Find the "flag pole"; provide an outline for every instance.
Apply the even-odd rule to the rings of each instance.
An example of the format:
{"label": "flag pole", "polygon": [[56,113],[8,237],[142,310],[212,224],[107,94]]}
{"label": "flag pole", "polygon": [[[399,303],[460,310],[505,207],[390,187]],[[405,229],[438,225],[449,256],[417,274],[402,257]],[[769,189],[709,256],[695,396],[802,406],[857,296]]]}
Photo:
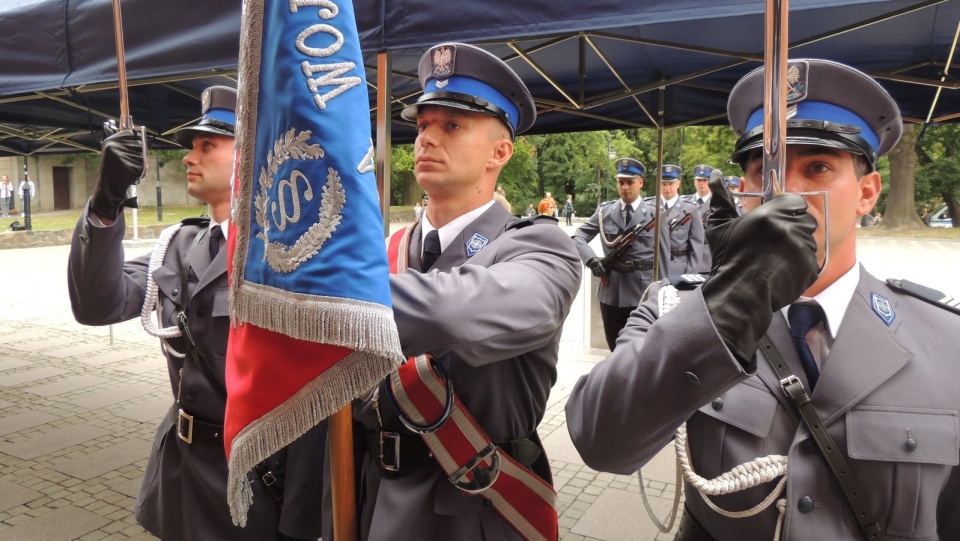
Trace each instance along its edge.
{"label": "flag pole", "polygon": [[354,461],[352,423],[352,405],[348,403],[329,418],[330,455],[331,461],[330,467],[331,479],[334,538],[338,541],[357,541],[358,537]]}

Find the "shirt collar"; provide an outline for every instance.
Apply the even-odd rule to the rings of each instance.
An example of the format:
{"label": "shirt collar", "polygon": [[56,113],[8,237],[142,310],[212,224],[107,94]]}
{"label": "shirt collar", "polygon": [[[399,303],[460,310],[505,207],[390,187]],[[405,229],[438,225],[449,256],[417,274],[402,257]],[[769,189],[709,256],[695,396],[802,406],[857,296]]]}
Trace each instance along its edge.
{"label": "shirt collar", "polygon": [[[638,198],[634,200],[634,202],[629,204],[633,209],[634,213],[637,210],[641,199],[639,196]],[[621,212],[625,211],[626,207],[628,204],[622,199],[620,200],[621,206]]]}
{"label": "shirt collar", "polygon": [[679,198],[679,194],[670,199],[664,199],[662,195],[661,198],[664,204],[667,204],[671,209],[675,205]]}
{"label": "shirt collar", "polygon": [[208,232],[210,227],[211,228],[215,225],[219,225],[223,234],[223,238],[225,239],[229,238],[229,231],[230,227],[229,218],[218,224],[218,223],[211,221],[209,225]]}
{"label": "shirt collar", "polygon": [[481,206],[458,217],[442,227],[438,229],[429,222],[429,218],[425,214],[421,223],[421,247],[427,233],[436,229],[438,233],[441,246],[441,251],[446,249],[461,232],[465,227],[481,215],[492,206],[496,202],[491,199],[488,203]]}
{"label": "shirt collar", "polygon": [[[855,291],[859,283],[860,273],[859,269],[860,265],[859,259],[857,259],[851,269],[818,294],[812,298],[801,296],[799,302],[814,300],[823,309],[830,334],[832,339],[836,339],[841,323]],[[781,309],[785,318],[788,318],[787,312],[789,305]]]}
{"label": "shirt collar", "polygon": [[712,193],[709,193],[701,197],[699,194],[694,194],[693,199],[695,203],[698,199],[702,199],[703,203],[709,203],[710,199],[711,199]]}

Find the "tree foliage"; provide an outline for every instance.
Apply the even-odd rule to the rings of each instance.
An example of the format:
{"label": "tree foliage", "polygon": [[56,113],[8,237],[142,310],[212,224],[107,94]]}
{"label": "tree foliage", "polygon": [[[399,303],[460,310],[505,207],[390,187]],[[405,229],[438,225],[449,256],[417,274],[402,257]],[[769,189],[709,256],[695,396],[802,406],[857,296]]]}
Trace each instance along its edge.
{"label": "tree foliage", "polygon": [[929,126],[918,140],[917,151],[918,162],[922,166],[917,169],[917,206],[927,205],[929,212],[933,212],[943,203],[947,204],[955,227],[959,226],[960,210],[960,125],[954,124]]}

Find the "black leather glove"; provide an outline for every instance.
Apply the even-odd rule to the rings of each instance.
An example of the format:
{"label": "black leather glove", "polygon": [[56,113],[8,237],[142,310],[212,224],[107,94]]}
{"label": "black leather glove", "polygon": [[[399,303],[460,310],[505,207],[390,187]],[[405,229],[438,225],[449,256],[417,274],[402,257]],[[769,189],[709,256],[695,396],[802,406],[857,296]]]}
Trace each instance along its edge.
{"label": "black leather glove", "polygon": [[591,269],[594,276],[598,277],[602,277],[606,275],[606,271],[603,266],[601,261],[599,257],[594,257],[586,262],[586,266]]}
{"label": "black leather glove", "polygon": [[711,275],[702,287],[702,293],[709,313],[719,333],[730,350],[745,366],[753,362],[759,340],[768,329],[773,313],[796,300],[816,280],[818,271],[817,245],[813,235],[818,225],[816,219],[808,213],[806,201],[800,195],[786,194],[762,205],[747,214],[737,217],[735,203],[727,188],[723,186],[722,175],[710,179],[712,213],[706,234],[713,256]]}
{"label": "black leather glove", "polygon": [[143,171],[142,146],[140,137],[135,131],[125,130],[111,135],[102,142],[101,163],[98,182],[91,200],[91,210],[102,218],[114,220],[121,214],[123,205],[136,209],[136,198],[127,198],[127,189],[141,177]]}

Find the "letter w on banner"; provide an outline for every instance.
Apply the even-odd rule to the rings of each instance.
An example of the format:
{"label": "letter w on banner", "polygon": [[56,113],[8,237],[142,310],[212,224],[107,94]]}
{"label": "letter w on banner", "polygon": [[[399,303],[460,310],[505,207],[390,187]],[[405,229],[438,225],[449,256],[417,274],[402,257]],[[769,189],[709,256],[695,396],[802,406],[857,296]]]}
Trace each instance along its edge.
{"label": "letter w on banner", "polygon": [[228,396],[225,423],[225,443],[229,464],[228,499],[235,522],[243,526],[253,496],[245,475],[258,464],[380,381],[403,360],[390,300],[389,279],[375,179],[367,88],[352,3],[348,0],[247,0],[243,9],[238,106],[237,165],[231,227],[230,292],[232,327],[228,344],[226,374]]}

